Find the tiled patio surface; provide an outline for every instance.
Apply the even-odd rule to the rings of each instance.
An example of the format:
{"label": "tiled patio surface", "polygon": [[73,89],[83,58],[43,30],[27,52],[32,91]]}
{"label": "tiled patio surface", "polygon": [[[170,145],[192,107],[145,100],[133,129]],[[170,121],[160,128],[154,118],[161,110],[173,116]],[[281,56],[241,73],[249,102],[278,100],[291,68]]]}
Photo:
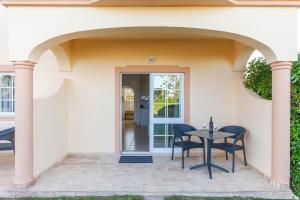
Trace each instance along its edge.
{"label": "tiled patio surface", "polygon": [[[69,156],[61,163],[51,168],[36,179],[36,183],[31,187],[27,189],[17,189],[12,186],[13,166],[13,158],[8,156],[1,157],[0,180],[0,196],[10,197],[21,196],[68,196],[97,195],[101,196],[106,195],[136,194],[157,196],[174,195],[205,196],[249,196],[280,199],[292,199],[292,194],[289,189],[278,188],[274,187],[259,173],[252,168],[243,166],[242,161],[237,161],[236,173],[227,173],[217,170],[213,170],[213,180],[208,179],[208,173],[206,169],[196,170],[188,170],[190,166],[202,161],[202,157],[191,157],[186,159],[186,169],[182,171],[180,157],[176,157],[174,161],[170,161],[170,157],[162,156],[154,156],[154,164],[118,164],[119,157],[113,154],[84,154],[82,155],[73,155]],[[229,169],[231,168],[231,162],[224,159],[223,157],[215,156],[213,160]]]}
{"label": "tiled patio surface", "polygon": [[0,155],[0,191],[5,191],[10,189],[14,179],[14,158],[11,154],[7,154],[3,153],[1,154]]}

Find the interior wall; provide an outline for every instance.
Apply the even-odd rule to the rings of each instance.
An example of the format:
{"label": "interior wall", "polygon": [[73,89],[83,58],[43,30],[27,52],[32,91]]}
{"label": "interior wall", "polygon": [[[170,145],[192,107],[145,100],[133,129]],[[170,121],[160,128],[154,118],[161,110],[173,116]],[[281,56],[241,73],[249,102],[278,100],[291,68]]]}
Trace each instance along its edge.
{"label": "interior wall", "polygon": [[[73,41],[73,70],[69,77],[70,81],[69,99],[68,103],[69,109],[69,152],[115,152],[115,126],[114,122],[115,96],[114,92],[115,88],[115,66],[138,65],[148,65],[149,56],[155,54],[156,58],[156,65],[177,65],[191,68],[191,101],[189,102],[191,107],[191,124],[198,128],[202,127],[202,123],[208,123],[210,116],[213,116],[216,124],[220,126],[227,124],[231,124],[235,122],[235,87],[236,73],[232,72],[231,63],[232,41],[226,40],[134,40],[116,40],[112,41],[106,40],[86,39],[88,40],[77,40]],[[82,145],[82,141],[85,141],[87,145]]]}
{"label": "interior wall", "polygon": [[265,100],[261,98],[254,93],[244,87],[242,81],[242,72],[236,82],[237,88],[237,96],[236,94],[237,102],[236,106],[237,108],[237,112],[236,116],[237,120],[237,124],[239,124],[247,129],[246,136],[246,145],[247,159],[249,163],[257,169],[265,174],[266,176],[271,177],[271,162],[272,154],[271,150],[272,146],[272,101]]}

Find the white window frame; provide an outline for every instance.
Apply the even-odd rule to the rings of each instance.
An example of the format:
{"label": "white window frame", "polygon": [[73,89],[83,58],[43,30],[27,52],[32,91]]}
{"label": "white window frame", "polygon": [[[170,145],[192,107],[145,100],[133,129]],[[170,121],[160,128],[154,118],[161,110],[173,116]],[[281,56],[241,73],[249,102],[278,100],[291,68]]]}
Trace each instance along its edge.
{"label": "white window frame", "polygon": [[[184,83],[185,76],[184,78],[184,73],[151,73],[150,76],[150,118],[149,129],[150,141],[149,139],[150,147],[150,152],[156,154],[166,153],[167,154],[171,153],[172,149],[173,148],[154,148],[154,124],[169,124],[184,123],[184,112],[185,114],[184,107],[184,100],[185,102],[184,95],[184,87],[185,81]],[[159,75],[175,75],[173,74],[181,76],[180,77],[180,107],[181,113],[180,117],[176,118],[154,118],[154,76]],[[180,152],[176,147],[175,152],[176,154]]]}
{"label": "white window frame", "polygon": [[[15,112],[1,112],[0,110],[0,116],[15,116]],[[3,75],[11,75],[14,79],[15,80],[15,73],[5,72],[0,72],[1,77]],[[13,83],[13,87],[4,87],[0,86],[0,89],[5,88],[12,88],[10,89],[15,90],[15,82]],[[14,108],[15,104],[15,99],[12,99],[12,105]]]}

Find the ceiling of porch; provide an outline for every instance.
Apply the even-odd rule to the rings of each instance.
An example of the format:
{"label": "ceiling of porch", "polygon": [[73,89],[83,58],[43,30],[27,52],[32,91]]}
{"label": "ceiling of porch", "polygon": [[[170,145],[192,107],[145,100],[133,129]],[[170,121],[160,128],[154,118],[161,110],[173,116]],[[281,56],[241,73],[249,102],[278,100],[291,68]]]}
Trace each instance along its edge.
{"label": "ceiling of porch", "polygon": [[11,6],[15,5],[19,6],[36,5],[52,5],[60,6],[58,5],[73,6],[300,6],[300,0],[2,0],[0,3],[6,6]]}
{"label": "ceiling of porch", "polygon": [[185,29],[178,29],[174,30],[173,28],[161,28],[157,27],[157,28],[153,27],[149,28],[145,27],[140,27],[136,28],[125,28],[116,30],[114,29],[107,29],[97,32],[97,34],[90,37],[86,37],[85,39],[89,39],[112,40],[174,40],[185,40],[189,39],[190,40],[223,40],[225,38],[215,37],[210,34],[206,33],[205,31]]}

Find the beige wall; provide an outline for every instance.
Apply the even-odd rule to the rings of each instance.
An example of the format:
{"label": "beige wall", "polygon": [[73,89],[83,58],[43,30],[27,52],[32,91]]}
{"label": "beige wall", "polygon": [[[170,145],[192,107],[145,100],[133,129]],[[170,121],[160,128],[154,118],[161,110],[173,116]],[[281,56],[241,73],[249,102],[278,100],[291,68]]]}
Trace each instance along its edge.
{"label": "beige wall", "polygon": [[68,131],[67,127],[68,123],[67,121],[68,111],[67,101],[68,97],[68,82],[60,78],[56,59],[50,51],[47,51],[41,58],[39,64],[36,65],[34,73],[34,175],[36,176],[66,156],[68,152],[68,145],[67,137]]}
{"label": "beige wall", "polygon": [[1,5],[0,6],[0,65],[9,64],[8,55],[9,54],[8,47],[8,23],[7,8],[6,8]]}
{"label": "beige wall", "polygon": [[258,96],[244,87],[242,82],[242,78],[238,78],[236,81],[237,87],[237,94],[236,96],[237,100],[236,109],[237,107],[236,122],[247,129],[246,138],[246,147],[248,162],[257,169],[265,174],[266,176],[271,177],[271,163],[272,127],[272,102],[263,99]]}
{"label": "beige wall", "polygon": [[61,87],[59,91],[55,95],[51,97],[46,99],[42,99],[34,100],[34,175],[36,176],[51,166],[58,161],[63,159],[67,155],[68,151],[67,146],[67,114],[68,116],[67,107],[67,82],[63,82]]}
{"label": "beige wall", "polygon": [[[10,24],[9,28],[10,42],[9,40],[10,59],[15,60],[28,60],[37,61],[40,53],[47,49],[70,39],[103,35],[107,38],[116,36],[120,31],[124,32],[116,37],[134,37],[123,28],[131,28],[135,31],[138,29],[145,28],[135,37],[142,37],[146,38],[147,32],[146,28],[159,28],[157,37],[164,36],[164,30],[173,28],[165,38],[173,37],[177,32],[180,37],[193,38],[201,35],[229,38],[242,42],[252,47],[261,51],[269,62],[280,60],[296,60],[297,42],[297,8],[279,7],[182,7],[173,7],[169,8],[161,7],[144,7],[136,8],[124,7],[120,8],[116,7],[97,8],[79,7],[18,7],[11,6],[9,9]],[[37,27],[42,31],[36,31]],[[283,39],[285,41],[283,46],[282,44]],[[74,22],[71,26],[70,21]],[[118,28],[122,30],[114,30]]]}
{"label": "beige wall", "polygon": [[[197,127],[201,127],[203,123],[208,123],[209,117],[212,115],[219,126],[234,123],[235,117],[235,85],[236,73],[232,72],[230,60],[231,56],[232,41],[218,40],[197,41],[189,40],[175,40],[165,41],[161,40],[145,41],[112,41],[90,40],[77,40],[73,42],[73,70],[69,75],[70,80],[69,103],[69,152],[114,152],[114,130],[114,91],[115,87],[114,82],[115,75],[114,70],[114,66],[137,65],[146,65],[148,61],[149,56],[155,53],[157,62],[156,65],[175,65],[191,67],[191,123]],[[82,141],[86,141],[89,145],[82,145]]]}

